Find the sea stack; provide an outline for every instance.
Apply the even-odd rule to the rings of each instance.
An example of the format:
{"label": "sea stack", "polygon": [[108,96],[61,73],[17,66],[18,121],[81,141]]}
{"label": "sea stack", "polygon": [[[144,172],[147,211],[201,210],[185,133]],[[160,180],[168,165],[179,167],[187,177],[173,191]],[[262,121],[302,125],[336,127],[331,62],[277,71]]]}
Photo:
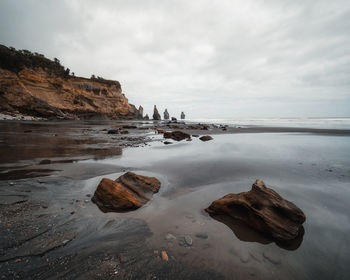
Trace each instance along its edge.
{"label": "sea stack", "polygon": [[167,120],[169,119],[169,114],[167,110],[168,109],[165,109],[164,114],[164,119]]}
{"label": "sea stack", "polygon": [[138,119],[143,119],[143,108],[140,104],[138,111]]}
{"label": "sea stack", "polygon": [[161,120],[161,117],[157,109],[156,105],[154,105],[154,109],[153,118],[155,120]]}
{"label": "sea stack", "polygon": [[149,117],[147,113],[144,118],[144,120],[149,120]]}
{"label": "sea stack", "polygon": [[185,119],[185,115],[184,112],[181,112],[181,119]]}

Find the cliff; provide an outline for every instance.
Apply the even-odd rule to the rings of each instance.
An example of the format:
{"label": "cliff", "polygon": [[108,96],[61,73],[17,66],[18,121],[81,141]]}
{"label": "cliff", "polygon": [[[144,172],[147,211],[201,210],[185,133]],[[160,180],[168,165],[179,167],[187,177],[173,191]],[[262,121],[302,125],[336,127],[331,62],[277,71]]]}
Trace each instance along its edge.
{"label": "cliff", "polygon": [[0,112],[7,113],[19,113],[32,116],[50,118],[79,119],[101,118],[118,119],[133,119],[140,118],[139,112],[134,105],[128,103],[128,100],[122,92],[121,86],[118,81],[107,80],[93,77],[90,79],[74,76],[69,74],[70,70],[63,67],[58,60],[52,61],[37,53],[33,54],[28,51],[20,51],[0,45]]}

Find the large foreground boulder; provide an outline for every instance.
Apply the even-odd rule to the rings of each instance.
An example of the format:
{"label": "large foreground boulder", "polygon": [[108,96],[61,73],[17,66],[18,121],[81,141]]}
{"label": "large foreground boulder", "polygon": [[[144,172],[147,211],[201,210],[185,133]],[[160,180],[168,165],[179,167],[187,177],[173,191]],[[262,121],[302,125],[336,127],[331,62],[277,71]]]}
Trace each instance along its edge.
{"label": "large foreground boulder", "polygon": [[289,201],[284,199],[272,189],[266,187],[263,181],[257,180],[253,185],[251,191],[234,194],[229,194],[215,201],[205,210],[212,215],[219,215],[223,214],[235,219],[242,221],[250,227],[261,233],[265,236],[279,242],[288,242],[297,238],[303,231],[302,225],[306,219],[304,214],[296,205]]}
{"label": "large foreground boulder", "polygon": [[91,200],[104,212],[124,212],[137,209],[144,205],[152,198],[153,194],[159,191],[161,184],[159,180],[153,177],[150,177],[138,175],[132,172],[127,172],[114,181],[107,178],[103,178],[97,188]]}
{"label": "large foreground boulder", "polygon": [[186,139],[191,139],[191,136],[188,134],[181,131],[175,131],[171,132],[168,132],[164,133],[164,138],[170,139],[168,138],[170,138],[174,140],[179,141]]}

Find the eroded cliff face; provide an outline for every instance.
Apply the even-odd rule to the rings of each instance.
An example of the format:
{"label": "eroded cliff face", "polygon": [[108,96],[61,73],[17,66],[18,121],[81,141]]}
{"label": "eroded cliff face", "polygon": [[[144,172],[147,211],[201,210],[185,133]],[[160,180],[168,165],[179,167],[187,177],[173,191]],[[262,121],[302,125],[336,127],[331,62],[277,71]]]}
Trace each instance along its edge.
{"label": "eroded cliff face", "polygon": [[30,68],[25,68],[17,73],[1,68],[0,69],[0,112],[19,113],[32,116],[51,118],[80,119],[102,118],[117,119],[133,119],[140,118],[139,112],[134,105],[129,104],[128,100],[122,92],[119,82],[115,81],[108,81],[69,76],[64,78],[39,68],[34,69]]}

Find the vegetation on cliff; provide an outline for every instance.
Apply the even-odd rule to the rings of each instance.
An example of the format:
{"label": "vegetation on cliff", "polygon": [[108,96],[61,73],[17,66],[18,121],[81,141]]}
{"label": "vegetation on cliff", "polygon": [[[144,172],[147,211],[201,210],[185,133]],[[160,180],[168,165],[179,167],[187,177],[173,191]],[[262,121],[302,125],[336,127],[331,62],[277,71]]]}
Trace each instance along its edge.
{"label": "vegetation on cliff", "polygon": [[14,48],[0,45],[0,112],[19,114],[38,117],[51,118],[77,119],[96,118],[123,119],[131,119],[142,118],[142,113],[139,112],[134,105],[128,103],[128,100],[122,92],[121,86],[118,81],[108,80],[98,76],[92,75],[91,78],[76,77],[74,73],[70,73],[70,69],[63,66],[57,58],[50,60],[43,55],[38,53],[33,53],[27,50],[17,50]]}

